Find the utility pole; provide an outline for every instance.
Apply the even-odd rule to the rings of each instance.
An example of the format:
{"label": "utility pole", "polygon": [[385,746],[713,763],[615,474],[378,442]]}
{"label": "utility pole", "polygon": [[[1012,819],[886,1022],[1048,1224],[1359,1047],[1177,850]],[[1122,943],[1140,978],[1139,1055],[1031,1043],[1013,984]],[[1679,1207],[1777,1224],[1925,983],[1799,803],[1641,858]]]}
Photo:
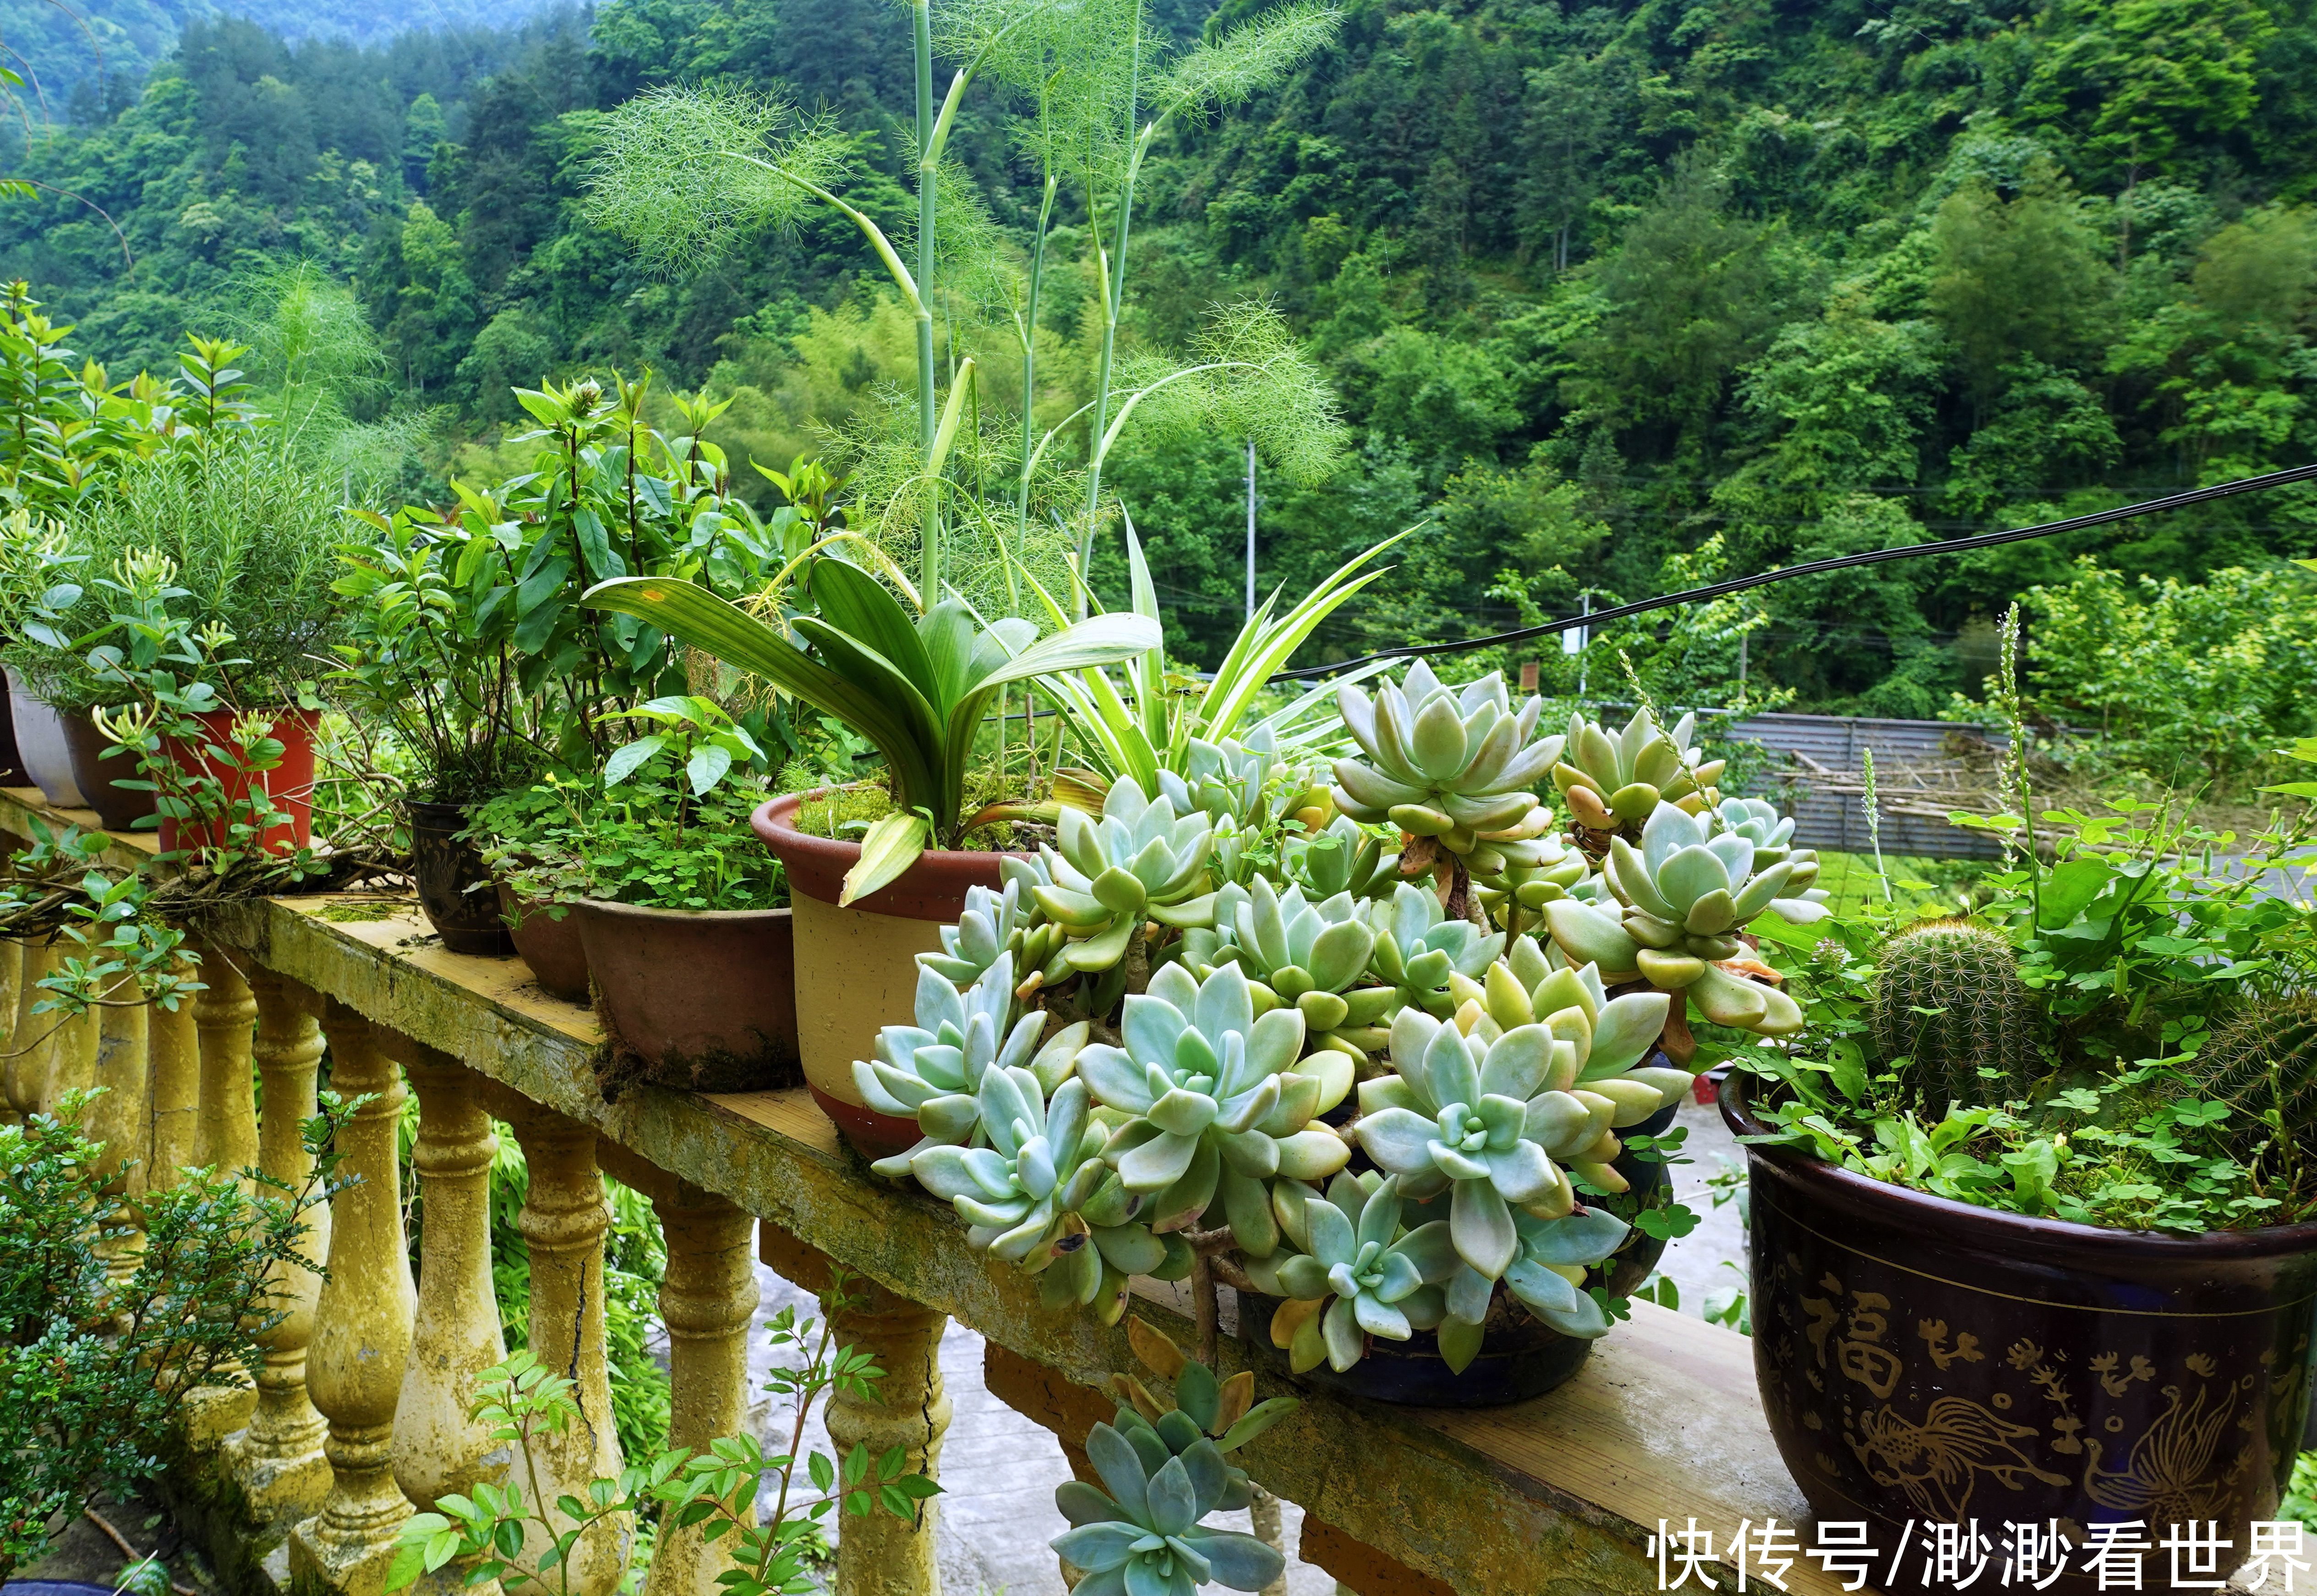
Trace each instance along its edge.
{"label": "utility pole", "polygon": [[[1589,626],[1564,630],[1561,635],[1565,654],[1576,655],[1579,660],[1579,700],[1583,701],[1587,689],[1587,646],[1589,641]],[[1590,616],[1592,591],[1588,588],[1580,593],[1583,616]]]}
{"label": "utility pole", "polygon": [[1247,520],[1246,541],[1245,610],[1248,623],[1251,625],[1256,609],[1256,541],[1257,536],[1256,445],[1251,436],[1246,442],[1246,500]]}

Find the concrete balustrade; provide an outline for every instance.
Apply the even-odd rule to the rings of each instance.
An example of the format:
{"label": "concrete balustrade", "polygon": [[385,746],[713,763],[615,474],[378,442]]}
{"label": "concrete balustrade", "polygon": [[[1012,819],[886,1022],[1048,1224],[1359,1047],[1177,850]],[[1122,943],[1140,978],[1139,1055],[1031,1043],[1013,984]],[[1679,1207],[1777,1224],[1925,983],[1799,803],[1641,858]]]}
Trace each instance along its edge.
{"label": "concrete balustrade", "polygon": [[[707,1098],[639,1087],[607,1103],[591,1068],[602,1039],[585,1012],[525,995],[519,967],[430,949],[416,915],[326,914],[329,899],[224,905],[202,927],[199,994],[174,1011],[126,1007],[68,1023],[30,1012],[58,950],[0,943],[0,1024],[14,1021],[4,1083],[10,1108],[27,1112],[76,1085],[106,1085],[95,1113],[120,1199],[174,1182],[183,1168],[252,1169],[299,1187],[310,1169],[298,1128],[313,1110],[326,1043],[333,1091],[369,1101],[337,1129],[342,1188],[307,1237],[328,1273],[284,1272],[285,1318],[265,1334],[255,1379],[202,1392],[187,1414],[192,1465],[157,1482],[233,1596],[378,1596],[407,1516],[489,1479],[535,1490],[528,1467],[471,1416],[477,1377],[505,1357],[491,1272],[494,1119],[510,1123],[528,1162],[530,1187],[516,1222],[531,1262],[530,1347],[573,1387],[580,1421],[535,1447],[536,1493],[550,1502],[621,1468],[604,1351],[605,1171],[650,1197],[666,1246],[659,1313],[667,1333],[673,1444],[700,1447],[747,1423],[747,1334],[756,1299],[749,1251],[825,1302],[837,1265],[854,1300],[828,1309],[836,1333],[886,1370],[874,1403],[840,1395],[825,1413],[838,1449],[902,1449],[908,1467],[936,1474],[951,1417],[937,1350],[951,1315],[984,1332],[989,1390],[1050,1428],[1078,1466],[1088,1425],[1111,1416],[1107,1372],[1135,1366],[1122,1332],[1040,1306],[1035,1281],[968,1248],[945,1205],[867,1176],[801,1092]],[[1361,1596],[1508,1591],[1639,1596],[1656,1583],[1643,1545],[1658,1517],[1810,1523],[1753,1404],[1746,1342],[1641,1303],[1579,1382],[1503,1413],[1422,1413],[1304,1393],[1305,1411],[1240,1458],[1264,1485],[1306,1509],[1300,1552]],[[908,1519],[845,1517],[834,1583],[838,1596],[935,1596],[937,1496]],[[659,1536],[643,1596],[717,1596],[724,1553],[691,1529]],[[571,1568],[570,1596],[617,1596],[633,1548],[633,1525],[617,1520],[581,1543]],[[417,1110],[412,1164],[418,1259],[412,1279],[398,1149],[407,1078]],[[1171,1299],[1134,1307],[1187,1344],[1192,1326]],[[1821,1596],[1840,1583],[1801,1565],[1788,1575],[1794,1596]],[[0,792],[0,831],[23,832],[28,800]],[[1225,1339],[1221,1373],[1246,1366],[1245,1349]],[[1294,1389],[1258,1366],[1258,1397]]]}

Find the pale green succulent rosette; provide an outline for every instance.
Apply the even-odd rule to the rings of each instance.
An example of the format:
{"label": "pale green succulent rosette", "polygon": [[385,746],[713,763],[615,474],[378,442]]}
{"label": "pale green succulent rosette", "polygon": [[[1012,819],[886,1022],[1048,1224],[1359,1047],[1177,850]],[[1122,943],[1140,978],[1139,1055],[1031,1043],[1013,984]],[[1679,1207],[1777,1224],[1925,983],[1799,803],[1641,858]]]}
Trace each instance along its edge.
{"label": "pale green succulent rosette", "polygon": [[1329,1126],[1314,1121],[1326,1086],[1320,1077],[1297,1072],[1306,1028],[1301,1012],[1285,1006],[1257,1016],[1249,981],[1235,963],[1220,966],[1202,983],[1177,962],[1154,975],[1148,993],[1125,998],[1121,1047],[1093,1043],[1078,1053],[1076,1066],[1096,1100],[1120,1118],[1105,1152],[1129,1192],[1150,1197],[1144,1213],[1155,1232],[1188,1226],[1218,1200],[1243,1251],[1266,1255],[1277,1245],[1277,1227],[1263,1182],[1274,1177],[1321,1180],[1343,1167],[1350,1149]]}
{"label": "pale green succulent rosette", "polygon": [[1637,710],[1622,732],[1615,733],[1579,714],[1572,716],[1552,775],[1579,825],[1595,833],[1614,832],[1645,822],[1662,801],[1695,813],[1706,807],[1723,765],[1722,761],[1704,762],[1693,742],[1695,717],[1686,714],[1669,733],[1660,728],[1646,707]]}
{"label": "pale green succulent rosette", "polygon": [[917,962],[960,987],[971,985],[1005,952],[1015,953],[1020,968],[1023,941],[1040,918],[1024,886],[1009,880],[997,892],[978,884],[968,888],[962,915],[955,925],[940,928],[941,951],[917,954]]}
{"label": "pale green succulent rosette", "polygon": [[1410,666],[1400,684],[1382,681],[1372,699],[1347,682],[1337,696],[1343,721],[1365,757],[1335,762],[1335,803],[1343,813],[1359,821],[1390,821],[1414,836],[1435,838],[1476,878],[1496,877],[1510,864],[1534,865],[1544,857],[1539,839],[1552,829],[1552,818],[1530,789],[1552,770],[1561,750],[1559,736],[1532,743],[1543,702],[1532,697],[1517,712],[1512,709],[1501,675],[1492,673],[1457,691],[1447,688],[1420,659]]}
{"label": "pale green succulent rosette", "polygon": [[1377,833],[1344,815],[1337,815],[1323,831],[1306,836],[1292,836],[1281,846],[1281,873],[1315,902],[1346,893],[1356,899],[1366,900],[1387,895],[1398,878],[1395,855],[1387,852]]}
{"label": "pale green succulent rosette", "polygon": [[1484,932],[1468,921],[1447,918],[1435,895],[1403,881],[1389,900],[1368,905],[1368,920],[1376,935],[1370,966],[1373,976],[1395,992],[1391,1012],[1411,1003],[1442,1017],[1454,1010],[1449,988],[1453,976],[1478,979],[1506,949],[1504,932]]}
{"label": "pale green succulent rosette", "polygon": [[1388,1016],[1396,995],[1391,987],[1359,985],[1369,974],[1376,935],[1348,893],[1312,904],[1292,884],[1284,894],[1259,877],[1250,890],[1232,886],[1220,890],[1214,931],[1185,933],[1185,956],[1198,975],[1230,958],[1257,980],[1257,1008],[1292,1003],[1306,1020],[1309,1056],[1299,1067],[1327,1083],[1318,1111],[1326,1114],[1349,1093],[1359,1066],[1384,1039],[1377,1024]]}
{"label": "pale green succulent rosette", "polygon": [[[1561,1334],[1582,1339],[1597,1339],[1608,1333],[1611,1323],[1586,1285],[1586,1270],[1606,1262],[1624,1244],[1631,1226],[1606,1208],[1593,1206],[1550,1221],[1524,1213],[1515,1214],[1517,1249],[1502,1279],[1502,1287],[1538,1320]],[[1442,1356],[1453,1370],[1461,1374],[1482,1347],[1485,1324],[1496,1284],[1468,1265],[1461,1265],[1450,1275],[1444,1296],[1445,1314],[1436,1333]]]}
{"label": "pale green succulent rosette", "polygon": [[1346,1371],[1364,1357],[1368,1335],[1405,1342],[1415,1331],[1436,1329],[1446,1315],[1445,1285],[1462,1266],[1445,1220],[1431,1220],[1410,1230],[1404,1225],[1398,1178],[1371,1172],[1337,1174],[1320,1195],[1298,1183],[1284,1182],[1275,1190],[1275,1205],[1288,1239],[1300,1250],[1251,1262],[1247,1271],[1260,1289],[1285,1300],[1270,1326],[1273,1342],[1289,1352],[1292,1371],[1302,1374],[1324,1360],[1338,1372]]}
{"label": "pale green succulent rosette", "polygon": [[921,1147],[909,1158],[912,1172],[926,1189],[950,1202],[968,1226],[971,1244],[1040,1273],[1042,1291],[1051,1306],[1102,1305],[1098,1316],[1114,1324],[1123,1307],[1126,1279],[1136,1274],[1175,1279],[1170,1260],[1187,1269],[1190,1260],[1132,1217],[1141,1208],[1100,1155],[1108,1137],[1090,1120],[1090,1095],[1080,1079],[1063,1080],[1046,1102],[1041,1081],[1029,1070],[998,1068],[985,1073],[979,1095],[987,1146]]}
{"label": "pale green succulent rosette", "polygon": [[1042,1048],[1036,1045],[1047,1016],[1034,1010],[1015,1019],[1012,955],[1002,952],[974,984],[963,993],[921,962],[915,996],[916,1025],[882,1027],[872,1061],[854,1061],[854,1081],[867,1106],[881,1113],[916,1120],[924,1137],[913,1148],[872,1164],[875,1172],[895,1178],[912,1173],[912,1159],[919,1151],[935,1146],[980,1144],[986,1139],[980,1092],[988,1072],[1025,1067],[1046,1091],[1066,1080],[1090,1029],[1084,1023],[1064,1028]]}
{"label": "pale green succulent rosette", "polygon": [[1216,1442],[1203,1435],[1176,1454],[1148,1426],[1125,1432],[1101,1422],[1089,1431],[1085,1449],[1104,1485],[1070,1481],[1056,1489],[1056,1505],[1074,1527],[1050,1543],[1063,1558],[1087,1573],[1076,1588],[1078,1596],[1189,1596],[1209,1583],[1242,1592],[1258,1592],[1284,1576],[1283,1554],[1247,1534],[1205,1528],[1200,1520],[1221,1508],[1231,1486],[1231,1471]]}
{"label": "pale green succulent rosette", "polygon": [[1722,830],[1713,811],[1693,816],[1669,804],[1660,804],[1644,824],[1639,848],[1621,836],[1612,840],[1605,874],[1624,912],[1568,900],[1546,905],[1547,923],[1554,940],[1570,959],[1598,963],[1614,981],[1637,975],[1662,991],[1686,993],[1700,1012],[1714,1022],[1772,1037],[1793,1035],[1803,1026],[1800,1009],[1785,993],[1718,967],[1744,951],[1738,935],[1757,915],[1771,912],[1797,925],[1812,924],[1828,914],[1820,895],[1785,896],[1798,862],[1787,857],[1758,870],[1754,843],[1740,832]]}
{"label": "pale green succulent rosette", "polygon": [[1098,819],[1069,807],[1060,810],[1058,822],[1060,849],[1042,848],[1039,869],[1028,892],[1046,923],[1061,934],[1041,940],[1040,950],[1051,950],[1039,973],[1042,985],[1053,986],[1075,974],[1100,976],[1121,967],[1132,940],[1150,920],[1173,927],[1205,924],[1211,917],[1212,899],[1206,866],[1213,843],[1213,821],[1203,811],[1179,815],[1167,798],[1148,798],[1131,777],[1113,782]]}

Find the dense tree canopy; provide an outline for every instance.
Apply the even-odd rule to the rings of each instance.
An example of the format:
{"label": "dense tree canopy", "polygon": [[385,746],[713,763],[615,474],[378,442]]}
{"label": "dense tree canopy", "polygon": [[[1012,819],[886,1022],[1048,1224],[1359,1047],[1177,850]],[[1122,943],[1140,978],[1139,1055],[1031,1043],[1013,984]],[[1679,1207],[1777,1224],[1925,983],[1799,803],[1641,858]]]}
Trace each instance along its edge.
{"label": "dense tree canopy", "polygon": [[[1713,558],[1746,569],[2062,514],[2311,458],[2311,318],[2317,286],[2317,24],[2305,0],[1348,0],[1336,46],[1248,107],[1168,134],[1140,202],[1130,335],[1180,348],[1215,302],[1270,295],[1335,380],[1355,441],[1331,482],[1293,490],[1259,477],[1261,580],[1302,585],[1376,537],[1421,521],[1395,578],[1332,622],[1319,647],[1468,634],[1659,589],[1671,560],[1718,535]],[[514,412],[506,389],[550,371],[642,366],[736,401],[720,424],[727,445],[781,468],[908,377],[908,334],[848,226],[812,219],[682,275],[656,274],[586,218],[583,189],[605,112],[652,84],[729,78],[820,111],[875,173],[863,209],[904,234],[908,50],[881,0],[608,0],[512,31],[407,34],[387,44],[289,43],[247,22],[195,22],[147,82],[25,145],[11,167],[52,186],[0,212],[0,272],[29,277],[86,349],[125,370],[159,361],[185,325],[229,325],[253,266],[302,256],[353,283],[392,364],[393,406],[449,407],[436,471],[471,468]],[[1819,707],[1923,716],[1978,684],[1989,616],[2091,549],[2127,574],[2181,578],[2313,549],[2317,504],[2286,493],[2096,534],[1774,588],[1752,667]],[[1239,439],[1154,433],[1125,442],[1106,477],[1141,531],[1177,633],[1208,659],[1241,606],[1245,456]],[[1000,231],[1021,235],[1041,196],[989,90],[976,89],[953,145],[959,172]],[[1095,304],[1083,203],[1063,192],[1042,319],[1065,415]],[[1157,0],[1153,24],[1181,42],[1262,11],[1260,0]]]}

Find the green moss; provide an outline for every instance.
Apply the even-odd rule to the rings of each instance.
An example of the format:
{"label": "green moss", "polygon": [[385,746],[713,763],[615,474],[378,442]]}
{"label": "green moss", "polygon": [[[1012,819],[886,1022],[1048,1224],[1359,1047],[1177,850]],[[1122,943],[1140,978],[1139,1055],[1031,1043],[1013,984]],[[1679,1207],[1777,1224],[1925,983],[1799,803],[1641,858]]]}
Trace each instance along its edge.
{"label": "green moss", "polygon": [[354,923],[380,922],[394,916],[399,905],[382,902],[360,902],[356,903],[335,903],[325,905],[318,911],[318,917],[331,923]]}
{"label": "green moss", "polygon": [[[892,798],[880,780],[872,780],[842,789],[800,806],[794,821],[798,829],[810,835],[858,842],[867,827],[893,811]],[[1051,791],[1051,779],[1043,779],[1025,791],[1019,766],[1005,774],[993,763],[976,766],[966,774],[961,813],[969,818],[993,804],[1042,802]],[[971,829],[958,843],[962,850],[1031,851],[1047,830],[1002,820]]]}

